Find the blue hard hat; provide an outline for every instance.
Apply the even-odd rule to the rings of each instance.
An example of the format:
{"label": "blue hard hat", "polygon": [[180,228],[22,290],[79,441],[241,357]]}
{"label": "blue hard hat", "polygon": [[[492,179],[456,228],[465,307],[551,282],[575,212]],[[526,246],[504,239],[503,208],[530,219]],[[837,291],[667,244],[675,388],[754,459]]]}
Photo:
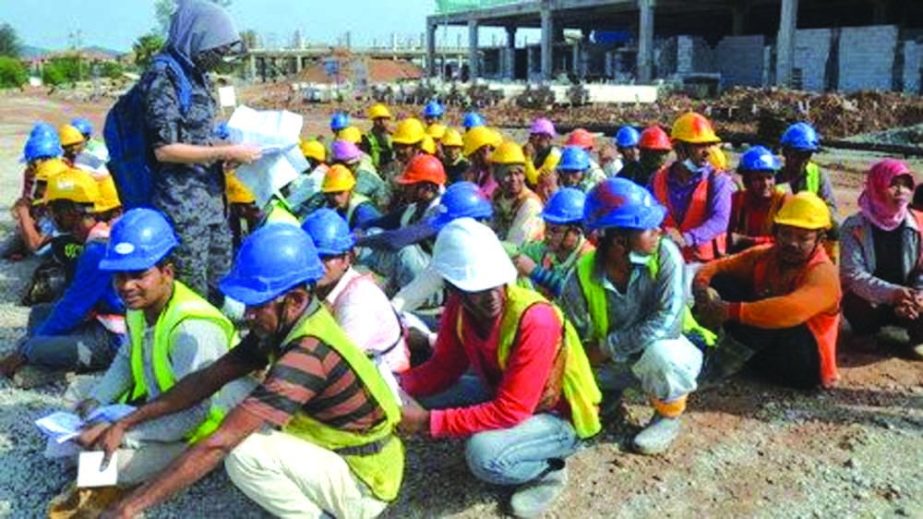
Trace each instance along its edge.
{"label": "blue hard hat", "polygon": [[423,112],[423,116],[427,118],[431,118],[442,117],[445,112],[444,108],[442,104],[435,100],[430,100],[425,106]]}
{"label": "blue hard hat", "polygon": [[334,210],[327,208],[321,208],[310,214],[304,221],[301,227],[311,238],[320,256],[337,256],[349,252],[355,244],[355,239],[349,229],[347,222]]}
{"label": "blue hard hat", "polygon": [[820,137],[812,126],[803,122],[798,122],[790,126],[783,134],[781,138],[781,146],[800,151],[807,151],[814,152],[818,150],[820,145]]}
{"label": "blue hard hat", "polygon": [[435,210],[436,214],[430,220],[430,224],[438,230],[457,218],[468,217],[476,219],[490,219],[493,215],[493,207],[490,201],[476,184],[466,181],[455,183],[448,187],[442,196],[439,204]]}
{"label": "blue hard hat", "polygon": [[164,215],[158,211],[147,208],[135,208],[126,212],[112,227],[105,254],[99,265],[99,270],[121,272],[144,271],[154,266],[168,255],[179,243],[172,227]]}
{"label": "blue hard hat", "polygon": [[63,149],[56,134],[53,136],[43,133],[39,133],[30,137],[24,146],[22,162],[31,162],[41,158],[49,158],[63,156]]}
{"label": "blue hard hat", "polygon": [[610,228],[617,228],[641,230],[656,228],[660,226],[666,214],[666,209],[656,201],[648,190],[627,179],[617,177],[607,179],[596,185],[587,195],[584,210],[584,225],[591,230]]}
{"label": "blue hard hat", "polygon": [[330,123],[330,127],[332,131],[337,132],[349,126],[350,124],[350,119],[347,113],[340,112],[336,112],[332,117]]}
{"label": "blue hard hat", "polygon": [[545,221],[549,223],[562,225],[567,224],[573,224],[581,222],[583,218],[586,195],[578,189],[565,187],[558,190],[551,196],[542,212],[542,216]]}
{"label": "blue hard hat", "polygon": [[33,125],[33,127],[30,133],[30,138],[41,135],[53,135],[57,139],[59,139],[58,132],[56,128],[49,123],[43,121],[39,121]]}
{"label": "blue hard hat", "polygon": [[590,166],[590,157],[588,152],[580,146],[568,146],[563,149],[560,161],[556,168],[563,171],[586,171]]}
{"label": "blue hard hat", "polygon": [[83,135],[88,138],[92,135],[94,129],[92,124],[87,118],[81,117],[73,118],[70,124],[77,129]]}
{"label": "blue hard hat", "polygon": [[747,150],[741,157],[737,168],[739,172],[754,171],[769,171],[774,173],[781,169],[781,162],[769,149],[758,145]]}
{"label": "blue hard hat", "polygon": [[467,130],[472,128],[486,125],[486,121],[481,115],[476,112],[467,112],[463,118],[463,122],[462,126]]}
{"label": "blue hard hat", "polygon": [[640,139],[640,133],[634,127],[625,125],[621,127],[616,134],[614,139],[616,146],[623,148],[637,147]]}
{"label": "blue hard hat", "polygon": [[259,306],[300,285],[315,282],[323,277],[325,270],[311,239],[302,229],[291,225],[279,224],[270,224],[260,228],[246,238],[239,251],[231,272],[220,281],[219,286],[222,292],[228,296],[249,306]]}

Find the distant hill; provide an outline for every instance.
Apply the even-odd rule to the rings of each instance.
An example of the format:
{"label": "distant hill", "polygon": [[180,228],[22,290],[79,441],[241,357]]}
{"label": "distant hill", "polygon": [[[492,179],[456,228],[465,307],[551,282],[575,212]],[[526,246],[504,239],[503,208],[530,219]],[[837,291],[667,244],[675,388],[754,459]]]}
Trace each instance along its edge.
{"label": "distant hill", "polygon": [[50,52],[48,49],[26,45],[21,46],[21,57],[28,60],[38,58]]}
{"label": "distant hill", "polygon": [[[67,53],[67,50],[53,50],[26,45],[22,45],[22,58],[27,60],[38,59],[50,54],[55,55]],[[99,46],[89,46],[83,48],[82,52],[87,55],[108,59],[115,59],[127,53]]]}

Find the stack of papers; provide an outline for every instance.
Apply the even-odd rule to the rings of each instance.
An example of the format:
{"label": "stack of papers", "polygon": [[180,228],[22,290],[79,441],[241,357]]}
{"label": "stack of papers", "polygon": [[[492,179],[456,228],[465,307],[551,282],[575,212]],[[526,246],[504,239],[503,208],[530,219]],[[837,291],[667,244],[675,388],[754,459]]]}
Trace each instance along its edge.
{"label": "stack of papers", "polygon": [[83,428],[88,425],[99,422],[114,422],[126,416],[135,410],[134,406],[119,404],[99,407],[89,414],[86,419],[81,419],[77,414],[61,411],[53,413],[35,421],[35,425],[52,441],[59,444],[67,442],[78,436]]}

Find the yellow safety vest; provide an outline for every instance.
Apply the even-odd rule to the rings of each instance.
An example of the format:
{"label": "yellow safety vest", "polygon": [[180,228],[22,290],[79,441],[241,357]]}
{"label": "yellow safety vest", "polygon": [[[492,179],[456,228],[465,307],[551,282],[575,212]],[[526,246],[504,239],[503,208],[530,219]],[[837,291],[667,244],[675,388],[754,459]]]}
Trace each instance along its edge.
{"label": "yellow safety vest", "polygon": [[369,487],[377,499],[384,501],[393,501],[397,496],[402,482],[405,457],[403,443],[393,432],[401,419],[399,403],[374,365],[364,352],[349,339],[330,313],[322,304],[314,312],[301,318],[281,344],[288,344],[302,337],[314,337],[338,353],[350,367],[372,398],[385,411],[385,419],[370,430],[362,433],[339,429],[319,422],[299,409],[283,431],[332,451],[345,450],[373,447],[370,453],[352,454],[340,453],[355,475]]}
{"label": "yellow safety vest", "polygon": [[532,186],[537,185],[539,178],[544,174],[554,172],[561,159],[561,151],[556,147],[552,147],[540,166],[537,169],[531,160],[526,160],[525,169],[525,174],[527,182]]}
{"label": "yellow safety vest", "polygon": [[577,334],[571,323],[566,319],[560,309],[535,291],[508,284],[505,291],[507,296],[504,312],[501,318],[498,351],[498,362],[501,369],[505,369],[509,354],[517,341],[521,318],[527,310],[535,304],[544,303],[552,307],[559,320],[563,323],[562,339],[557,348],[564,348],[565,361],[562,384],[562,392],[570,407],[572,423],[578,436],[584,439],[596,435],[601,429],[599,414],[599,407],[602,397],[588,359]]}
{"label": "yellow safety vest", "polygon": [[[176,382],[170,359],[173,344],[171,339],[174,332],[181,322],[187,319],[198,319],[210,321],[218,325],[226,335],[228,347],[233,347],[239,340],[232,322],[216,308],[179,281],[174,281],[173,292],[169,302],[158,317],[154,327],[153,350],[151,357],[153,374],[158,388],[161,393],[168,391]],[[144,367],[143,336],[147,324],[142,310],[127,310],[126,321],[130,343],[130,361],[134,386],[128,394],[128,401],[132,402],[147,398],[151,393],[148,387]],[[208,416],[204,422],[186,437],[186,441],[194,443],[208,436],[219,427],[227,411],[213,405],[209,410]]]}
{"label": "yellow safety vest", "polygon": [[284,223],[300,227],[300,223],[297,218],[290,211],[286,204],[279,199],[273,198],[267,205],[264,218],[259,227],[269,224]]}

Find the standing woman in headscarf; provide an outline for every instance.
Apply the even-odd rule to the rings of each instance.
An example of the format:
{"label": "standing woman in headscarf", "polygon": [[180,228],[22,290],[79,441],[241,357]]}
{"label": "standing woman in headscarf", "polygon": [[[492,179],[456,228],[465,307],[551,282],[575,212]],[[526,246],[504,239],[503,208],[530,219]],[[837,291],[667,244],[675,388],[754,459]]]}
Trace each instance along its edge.
{"label": "standing woman in headscarf", "polygon": [[866,185],[859,199],[860,211],[847,219],[842,228],[842,251],[841,280],[844,292],[843,313],[857,335],[874,334],[884,325],[897,325],[907,329],[911,340],[910,355],[923,359],[923,267],[923,215],[908,208],[916,185],[913,175],[905,163],[892,159],[885,159],[872,166],[867,175]]}
{"label": "standing woman in headscarf", "polygon": [[261,148],[249,145],[213,145],[216,107],[207,73],[216,69],[220,64],[235,59],[242,51],[242,41],[228,13],[214,3],[202,0],[180,0],[177,11],[173,14],[168,38],[163,50],[178,63],[188,83],[190,95],[187,106],[180,100],[181,78],[167,67],[152,67],[146,73],[149,86],[145,96],[145,130],[158,164],[154,177],[153,204],[171,219],[181,243],[174,253],[179,280],[220,307],[222,297],[217,289],[218,280],[231,268],[232,238],[225,212],[223,162],[249,163],[261,158]]}

